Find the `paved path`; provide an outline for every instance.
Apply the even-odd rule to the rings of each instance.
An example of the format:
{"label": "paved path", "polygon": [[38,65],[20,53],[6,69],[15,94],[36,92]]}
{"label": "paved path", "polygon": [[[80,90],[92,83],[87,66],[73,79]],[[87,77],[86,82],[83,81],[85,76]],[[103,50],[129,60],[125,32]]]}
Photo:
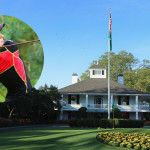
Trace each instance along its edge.
{"label": "paved path", "polygon": [[15,131],[24,130],[32,130],[37,129],[52,128],[56,128],[61,127],[65,128],[70,127],[68,125],[64,124],[52,124],[48,125],[32,125],[22,126],[10,127],[0,128],[0,133],[5,132]]}

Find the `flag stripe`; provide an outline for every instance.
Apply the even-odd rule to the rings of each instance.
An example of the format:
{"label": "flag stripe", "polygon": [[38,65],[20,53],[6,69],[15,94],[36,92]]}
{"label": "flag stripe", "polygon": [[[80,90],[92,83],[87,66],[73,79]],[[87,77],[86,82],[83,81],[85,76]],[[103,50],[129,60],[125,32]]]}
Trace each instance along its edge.
{"label": "flag stripe", "polygon": [[111,15],[110,13],[109,24],[109,51],[112,51],[112,35],[111,28],[112,22]]}

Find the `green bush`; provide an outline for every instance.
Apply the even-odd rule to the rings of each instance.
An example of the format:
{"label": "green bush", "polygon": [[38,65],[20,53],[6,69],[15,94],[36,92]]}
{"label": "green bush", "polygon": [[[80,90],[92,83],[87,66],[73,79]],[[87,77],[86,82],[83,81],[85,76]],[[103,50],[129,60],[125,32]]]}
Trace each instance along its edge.
{"label": "green bush", "polygon": [[87,109],[86,107],[82,107],[78,110],[77,115],[79,119],[83,118],[82,119],[87,117],[87,111],[86,113]]}
{"label": "green bush", "polygon": [[104,142],[106,144],[108,144],[110,141],[111,140],[105,139]]}
{"label": "green bush", "polygon": [[120,145],[120,143],[118,142],[114,142],[112,145],[112,146],[119,147]]}
{"label": "green bush", "polygon": [[0,127],[7,127],[14,126],[18,125],[18,122],[13,120],[2,118],[0,116]]}
{"label": "green bush", "polygon": [[144,122],[141,120],[137,120],[121,119],[113,119],[115,120],[109,119],[77,119],[75,120],[71,120],[69,121],[69,125],[72,127],[93,127],[108,128],[112,128],[113,126],[113,120],[114,122],[115,128],[139,128],[144,126]]}
{"label": "green bush", "polygon": [[114,118],[121,118],[122,116],[121,117],[121,113],[120,109],[116,108],[114,108]]}

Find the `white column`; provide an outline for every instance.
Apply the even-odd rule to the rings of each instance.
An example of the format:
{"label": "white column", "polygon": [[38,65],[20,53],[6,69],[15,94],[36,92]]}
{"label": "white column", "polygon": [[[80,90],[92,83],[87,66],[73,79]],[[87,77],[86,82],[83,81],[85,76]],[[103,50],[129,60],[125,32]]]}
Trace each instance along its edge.
{"label": "white column", "polygon": [[138,95],[136,95],[136,120],[138,120]]}
{"label": "white column", "polygon": [[86,93],[86,107],[88,110],[88,95]]}
{"label": "white column", "polygon": [[147,100],[145,98],[145,106],[147,109]]}
{"label": "white column", "polygon": [[113,95],[111,95],[111,104],[110,108],[112,109],[112,106],[114,102],[113,101]]}
{"label": "white column", "polygon": [[60,120],[63,120],[63,93],[61,96],[62,98],[60,102],[61,106],[60,113]]}

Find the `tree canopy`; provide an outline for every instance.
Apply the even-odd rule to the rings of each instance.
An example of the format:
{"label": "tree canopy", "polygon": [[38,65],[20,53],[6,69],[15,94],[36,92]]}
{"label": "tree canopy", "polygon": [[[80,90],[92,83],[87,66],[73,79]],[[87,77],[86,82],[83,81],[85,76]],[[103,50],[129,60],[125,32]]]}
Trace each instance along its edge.
{"label": "tree canopy", "polygon": [[[125,50],[121,51],[117,54],[116,54],[113,52],[110,53],[110,62],[111,66],[110,71],[110,79],[116,82],[119,74],[123,74],[124,76],[124,85],[135,89],[144,92],[149,92],[150,94],[150,60],[143,60],[142,64],[138,59],[137,59],[134,57],[132,53],[127,52]],[[98,63],[99,65],[107,69],[108,69],[108,52],[107,52],[103,55],[101,55],[97,61],[94,61],[90,64],[90,68],[91,67],[97,64],[98,61]],[[87,70],[81,75],[80,79],[83,80],[88,79],[89,77],[89,70]]]}
{"label": "tree canopy", "polygon": [[18,118],[29,118],[32,120],[40,120],[41,118],[50,119],[56,119],[56,118],[60,112],[60,107],[61,109],[60,102],[61,96],[59,92],[58,91],[57,87],[56,87],[52,85],[48,87],[46,84],[44,87],[40,87],[39,90],[33,88],[32,92],[29,93],[25,96],[15,100],[11,102],[4,103],[0,103],[0,116],[2,117],[6,117],[13,118],[14,116]]}

